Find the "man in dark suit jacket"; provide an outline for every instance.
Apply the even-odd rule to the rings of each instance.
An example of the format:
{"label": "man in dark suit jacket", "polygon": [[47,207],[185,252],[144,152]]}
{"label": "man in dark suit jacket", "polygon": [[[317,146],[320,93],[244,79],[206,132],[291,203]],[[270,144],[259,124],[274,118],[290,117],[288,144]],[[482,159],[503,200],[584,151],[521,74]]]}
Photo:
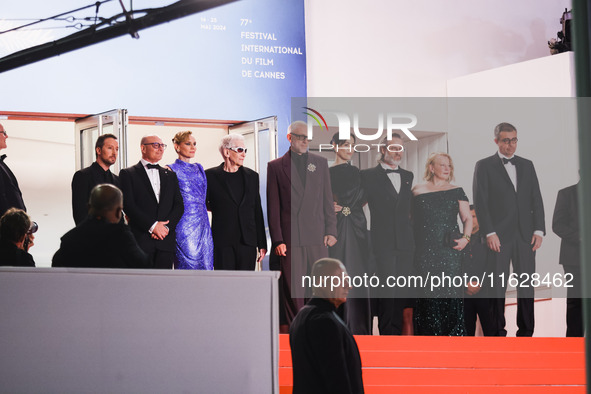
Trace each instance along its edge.
{"label": "man in dark suit jacket", "polygon": [[[13,207],[16,208],[21,209],[26,212],[26,209],[18,183],[16,178],[10,169],[5,163],[6,155],[4,154],[0,156],[0,216],[4,214],[8,209]],[[7,132],[1,123],[0,126],[0,150],[7,148]]]}
{"label": "man in dark suit jacket", "polygon": [[115,186],[108,184],[100,184],[93,188],[89,199],[90,203],[90,210],[85,220],[67,233],[61,239],[60,249],[55,253],[52,262],[52,267],[110,268],[150,268],[151,264],[146,253],[141,250],[127,225],[122,222],[123,198],[122,192]]}
{"label": "man in dark suit jacket", "polygon": [[[261,262],[266,253],[267,246],[264,222],[259,191],[259,178],[256,172],[242,165],[247,151],[243,136],[236,134],[229,134],[222,139],[220,149],[224,162],[218,166],[206,170],[207,182],[207,204],[212,213],[212,234],[214,245],[214,270],[254,270],[256,261]],[[260,251],[257,261],[257,247]]]}
{"label": "man in dark suit jacket", "polygon": [[98,137],[95,145],[96,161],[88,167],[78,171],[74,174],[71,185],[72,191],[72,204],[74,221],[77,225],[83,221],[88,215],[88,206],[90,194],[95,185],[108,183],[120,187],[119,177],[112,173],[109,168],[116,162],[119,148],[116,135],[110,134],[104,134]]}
{"label": "man in dark suit jacket", "polygon": [[281,269],[280,286],[280,331],[286,333],[289,325],[298,311],[304,306],[304,289],[301,284],[302,276],[308,274],[314,261],[328,256],[328,247],[336,244],[336,219],[327,160],[317,155],[308,152],[307,123],[298,120],[289,126],[287,137],[290,142],[290,149],[285,155],[268,163],[267,174],[267,196],[269,229],[272,242],[272,252],[270,258],[270,269]]}
{"label": "man in dark suit jacket", "polygon": [[584,334],[582,309],[581,278],[580,237],[578,205],[578,183],[559,191],[557,197],[553,218],[552,229],[561,239],[559,262],[563,267],[565,274],[565,281],[569,279],[567,275],[572,275],[572,280],[569,284],[573,286],[567,289],[567,313],[566,315],[567,327],[566,337],[582,337]]}
{"label": "man in dark suit jacket", "polygon": [[184,211],[183,201],[176,174],[161,167],[157,164],[161,159],[166,146],[157,135],[143,137],[141,141],[142,158],[139,163],[120,172],[120,180],[124,197],[124,210],[129,220],[129,226],[139,245],[149,256],[155,269],[171,269],[173,265],[174,254],[176,242],[175,231],[176,226]]}
{"label": "man in dark suit jacket", "polygon": [[[403,154],[403,141],[399,134],[393,133],[391,141],[385,138],[381,142],[380,150],[381,156],[378,166],[361,171],[362,183],[368,202],[370,213],[370,227],[371,241],[376,263],[376,272],[380,278],[380,283],[385,283],[388,276],[411,275],[413,263],[414,241],[410,215],[412,196],[411,190],[414,174],[399,167]],[[377,301],[378,327],[381,335],[396,335],[412,333],[412,302],[408,293],[404,294],[399,292],[397,288],[385,288],[379,294]]]}
{"label": "man in dark suit jacket", "polygon": [[[340,284],[331,290],[326,282],[326,287],[314,287],[314,297],[299,311],[290,328],[290,342],[293,370],[293,394],[321,394],[328,393],[351,394],[364,392],[361,361],[359,351],[355,339],[345,324],[336,313],[337,308],[346,301],[351,285],[342,280]],[[313,266],[311,276],[317,279],[312,283],[318,283],[327,276],[339,278],[348,275],[344,266],[339,260],[328,258],[317,261]]]}
{"label": "man in dark suit jacket", "polygon": [[[497,336],[506,336],[504,311],[506,286],[509,274],[510,263],[513,262],[513,270],[516,275],[526,274],[530,279],[535,270],[535,251],[541,246],[545,230],[544,207],[536,173],[532,161],[515,155],[518,140],[516,128],[508,123],[500,123],[494,130],[495,142],[498,146],[498,152],[477,162],[475,168],[473,186],[474,204],[478,220],[482,233],[486,235],[487,245],[490,250],[488,258],[497,280],[503,275],[504,283],[495,283],[492,309],[494,329]],[[517,286],[518,305],[517,314],[518,336],[532,336],[534,331],[534,289],[528,282],[527,286]]]}

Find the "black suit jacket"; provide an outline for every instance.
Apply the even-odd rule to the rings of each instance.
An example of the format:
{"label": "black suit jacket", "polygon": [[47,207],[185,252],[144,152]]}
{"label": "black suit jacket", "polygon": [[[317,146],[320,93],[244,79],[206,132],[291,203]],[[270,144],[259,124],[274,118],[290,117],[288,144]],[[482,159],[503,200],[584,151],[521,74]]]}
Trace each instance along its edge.
{"label": "black suit jacket", "polygon": [[[121,170],[119,175],[124,198],[124,210],[129,219],[129,226],[139,245],[146,253],[150,254],[157,250],[174,252],[176,243],[175,228],[184,211],[183,201],[176,174],[163,168],[159,168],[160,180],[160,199],[158,203],[147,173],[140,162],[134,166]],[[157,221],[165,221],[168,220],[169,233],[164,240],[152,239],[148,229]]]}
{"label": "black suit jacket", "polygon": [[18,208],[26,211],[26,209],[18,183],[16,178],[8,166],[4,162],[6,155],[2,155],[0,158],[0,217],[11,207]]}
{"label": "black suit jacket", "polygon": [[333,393],[337,394],[358,393],[364,393],[360,354],[355,340],[344,322],[338,317],[335,307],[328,301],[318,298],[312,298],[305,307],[299,311],[290,327],[290,342],[293,370],[293,394],[322,394]]}
{"label": "black suit jacket", "polygon": [[413,176],[412,172],[401,169],[400,175],[401,181],[400,192],[397,193],[383,167],[379,164],[375,167],[361,171],[362,185],[365,191],[371,216],[371,240],[375,255],[382,255],[397,251],[407,251],[412,252],[414,248],[414,240],[410,216],[412,199],[412,189]]}
{"label": "black suit jacket", "polygon": [[545,232],[545,224],[543,203],[537,176],[532,162],[519,156],[515,156],[515,162],[517,178],[517,191],[512,183],[499,155],[495,154],[476,163],[473,184],[473,193],[476,212],[481,232],[485,236],[493,232],[497,234],[501,242],[512,240],[519,235],[524,242],[530,243],[533,233],[537,230]]}
{"label": "black suit jacket", "polygon": [[89,217],[79,225],[62,236],[60,248],[53,257],[52,267],[110,268],[150,268],[151,264],[146,253],[141,250],[127,225],[123,223],[112,224],[95,218]]}
{"label": "black suit jacket", "polygon": [[238,171],[242,174],[244,189],[244,193],[240,201],[235,200],[227,183],[223,180],[224,173],[223,164],[205,171],[207,179],[207,204],[212,213],[212,235],[215,246],[224,246],[233,245],[232,239],[228,239],[229,226],[234,227],[238,226],[240,230],[242,243],[249,246],[253,246],[262,249],[267,249],[266,236],[259,189],[259,176],[255,171],[242,166]]}
{"label": "black suit jacket", "polygon": [[0,266],[8,266],[31,267],[35,267],[35,263],[33,257],[27,252],[22,249],[18,248],[13,242],[2,240],[0,238]]}
{"label": "black suit jacket", "polygon": [[580,238],[577,189],[578,184],[559,190],[554,212],[552,226],[553,231],[562,239],[561,242],[559,263],[565,265],[580,266]]}
{"label": "black suit jacket", "polygon": [[96,185],[104,183],[111,183],[119,188],[121,187],[119,179],[117,175],[111,173],[112,178],[112,182],[105,181],[104,176],[105,171],[102,168],[96,161],[88,167],[80,170],[74,174],[71,185],[72,191],[72,203],[73,215],[76,225],[80,224],[88,215],[88,204],[91,191]]}

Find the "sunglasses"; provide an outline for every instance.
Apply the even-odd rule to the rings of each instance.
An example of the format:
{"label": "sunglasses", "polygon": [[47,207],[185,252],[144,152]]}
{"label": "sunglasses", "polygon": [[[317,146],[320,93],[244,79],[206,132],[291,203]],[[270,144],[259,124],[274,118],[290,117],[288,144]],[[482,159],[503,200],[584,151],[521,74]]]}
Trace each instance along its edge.
{"label": "sunglasses", "polygon": [[247,153],[247,148],[239,147],[231,147],[227,149],[229,149],[235,152],[240,153]]}

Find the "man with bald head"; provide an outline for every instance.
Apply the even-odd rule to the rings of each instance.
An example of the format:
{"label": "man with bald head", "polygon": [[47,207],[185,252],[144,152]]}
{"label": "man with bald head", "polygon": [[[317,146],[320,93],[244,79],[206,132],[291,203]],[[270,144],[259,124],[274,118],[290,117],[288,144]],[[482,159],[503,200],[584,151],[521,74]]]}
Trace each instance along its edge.
{"label": "man with bald head", "polygon": [[[2,154],[0,157],[0,217],[10,208],[17,208],[26,211],[26,209],[17,180],[10,168],[5,164],[6,155]],[[7,142],[8,134],[3,125],[0,123],[0,151],[7,148]]]}
{"label": "man with bald head", "polygon": [[345,266],[338,259],[324,258],[313,263],[309,285],[312,287],[313,297],[296,315],[290,327],[290,342],[293,370],[293,393],[364,393],[360,355],[356,341],[346,325],[336,313],[338,307],[346,302],[348,293],[351,288]]}
{"label": "man with bald head", "polygon": [[109,184],[101,184],[94,187],[89,197],[89,213],[86,219],[62,237],[60,249],[55,253],[52,263],[53,267],[111,268],[150,268],[150,263],[147,255],[141,250],[126,224],[121,221],[123,206],[123,194],[116,186]]}
{"label": "man with bald head", "polygon": [[177,177],[175,173],[158,165],[166,146],[158,135],[143,136],[140,144],[142,159],[134,166],[121,170],[119,175],[124,198],[124,211],[128,218],[131,230],[141,248],[147,253],[155,269],[172,269],[175,249],[175,228],[184,211],[183,201],[179,186]]}

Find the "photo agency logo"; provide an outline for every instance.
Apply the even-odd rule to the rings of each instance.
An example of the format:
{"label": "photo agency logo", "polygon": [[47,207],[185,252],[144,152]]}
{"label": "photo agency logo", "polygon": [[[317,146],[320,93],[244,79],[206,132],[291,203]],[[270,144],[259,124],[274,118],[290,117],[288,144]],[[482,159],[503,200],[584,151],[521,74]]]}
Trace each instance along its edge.
{"label": "photo agency logo", "polygon": [[[367,152],[374,147],[379,151],[382,146],[386,146],[387,150],[393,152],[400,152],[404,150],[403,146],[399,144],[365,143],[360,141],[380,141],[386,131],[387,140],[392,140],[393,133],[401,134],[400,131],[411,140],[416,141],[417,139],[409,129],[417,125],[417,118],[414,114],[406,113],[387,113],[384,117],[384,113],[378,113],[378,126],[376,132],[371,134],[364,134],[360,131],[359,124],[359,113],[352,113],[352,128],[351,126],[351,118],[348,113],[340,112],[329,112],[325,111],[325,113],[335,116],[338,123],[339,140],[349,140],[351,137],[351,128],[356,139],[356,143],[350,146],[343,148],[336,147],[339,149],[345,149],[356,152]],[[302,112],[314,120],[318,126],[320,126],[321,132],[329,129],[325,118],[320,112],[309,107],[301,107],[308,111]],[[307,121],[308,139],[313,141],[313,132],[314,122]],[[333,150],[332,144],[319,144],[319,151]],[[384,129],[384,123],[387,125]]]}

